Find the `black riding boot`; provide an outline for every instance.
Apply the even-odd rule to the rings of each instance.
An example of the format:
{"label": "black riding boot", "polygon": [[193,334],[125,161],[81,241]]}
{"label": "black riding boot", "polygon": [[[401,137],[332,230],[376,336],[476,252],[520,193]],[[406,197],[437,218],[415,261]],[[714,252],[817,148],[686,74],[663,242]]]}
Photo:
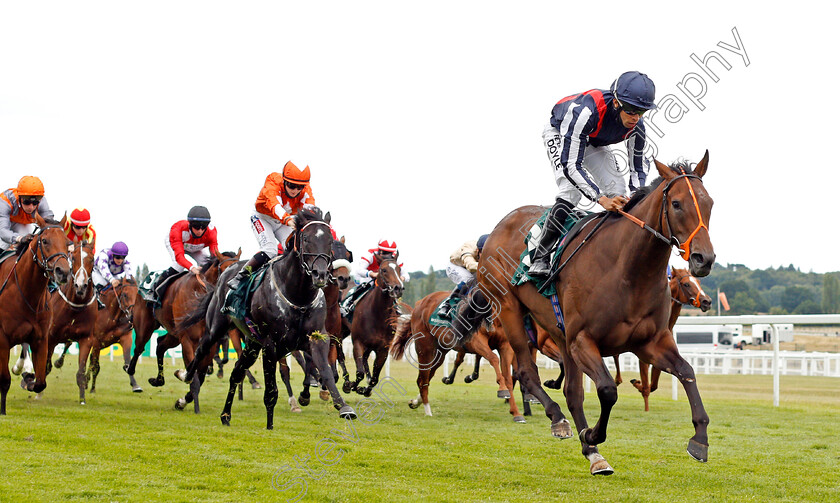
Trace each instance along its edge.
{"label": "black riding boot", "polygon": [[103,288],[103,286],[99,285],[95,285],[94,287],[96,299],[98,310],[102,310],[106,308],[105,304],[101,301],[100,294]]}
{"label": "black riding boot", "polygon": [[534,261],[529,268],[528,275],[532,277],[546,277],[550,272],[550,265],[552,257],[556,248],[556,242],[563,232],[563,226],[573,206],[570,202],[557,198],[553,206],[550,211],[542,230],[536,251]]}
{"label": "black riding boot", "polygon": [[174,268],[170,267],[162,272],[156,281],[152,289],[154,293],[156,299],[156,303],[160,304],[162,301],[162,293],[160,290],[161,286],[165,284],[168,278],[178,273]]}
{"label": "black riding boot", "polygon": [[239,271],[232,279],[227,282],[227,286],[232,290],[236,290],[242,282],[248,280],[252,273],[262,267],[271,258],[264,252],[260,251],[253,256]]}
{"label": "black riding boot", "polygon": [[460,298],[464,282],[459,283],[455,288],[443,302],[443,303],[439,309],[438,312],[439,317],[443,319],[448,319],[450,316],[450,301],[453,299]]}

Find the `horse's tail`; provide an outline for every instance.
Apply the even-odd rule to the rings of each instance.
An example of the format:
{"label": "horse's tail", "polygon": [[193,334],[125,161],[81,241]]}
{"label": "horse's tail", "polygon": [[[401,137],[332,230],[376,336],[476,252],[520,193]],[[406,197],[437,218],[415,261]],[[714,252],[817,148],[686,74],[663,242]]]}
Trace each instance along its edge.
{"label": "horse's tail", "polygon": [[179,321],[177,328],[179,332],[187,329],[205,319],[211,301],[215,291],[211,290],[202,297],[196,309]]}
{"label": "horse's tail", "polygon": [[390,351],[392,357],[396,360],[401,360],[405,352],[406,347],[411,338],[411,323],[412,311],[411,307],[403,303],[401,303],[396,314],[394,316],[391,321],[395,328],[394,336]]}
{"label": "horse's tail", "polygon": [[492,313],[491,303],[487,299],[482,290],[478,288],[474,288],[466,298],[461,302],[462,306],[458,311],[451,324],[451,327],[455,337],[455,342],[457,346],[461,346],[470,339],[473,334],[478,330],[482,322],[488,319]]}

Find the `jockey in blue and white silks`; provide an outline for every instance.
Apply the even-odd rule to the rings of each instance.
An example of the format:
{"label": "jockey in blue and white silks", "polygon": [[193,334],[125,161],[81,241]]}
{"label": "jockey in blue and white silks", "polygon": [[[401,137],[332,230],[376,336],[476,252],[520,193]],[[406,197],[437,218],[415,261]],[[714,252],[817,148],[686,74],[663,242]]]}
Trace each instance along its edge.
{"label": "jockey in blue and white silks", "polygon": [[648,167],[644,154],[646,143],[645,125],[641,116],[647,111],[654,108],[655,86],[645,74],[633,71],[620,75],[608,90],[595,89],[561,99],[553,108],[550,119],[543,132],[544,145],[553,169],[558,188],[556,200],[540,236],[536,256],[529,270],[530,276],[544,276],[548,274],[554,244],[569,213],[584,197],[610,211],[616,211],[626,203],[627,188],[623,175],[609,146],[621,142],[626,142],[630,173],[629,190],[633,191],[645,185]]}

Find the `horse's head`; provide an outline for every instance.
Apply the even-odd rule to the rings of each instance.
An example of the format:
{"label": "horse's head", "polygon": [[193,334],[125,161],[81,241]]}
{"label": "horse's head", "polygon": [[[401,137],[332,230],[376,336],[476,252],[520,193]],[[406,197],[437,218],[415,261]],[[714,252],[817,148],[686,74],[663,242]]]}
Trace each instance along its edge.
{"label": "horse's head", "polygon": [[353,259],[353,253],[347,249],[344,239],[344,235],[340,240],[334,240],[332,244],[332,257],[333,261],[331,265],[331,278],[338,286],[339,290],[344,290],[350,285],[351,263]]}
{"label": "horse's head", "polygon": [[673,269],[670,283],[671,297],[683,304],[689,304],[700,309],[704,312],[708,311],[711,306],[711,299],[703,290],[698,279],[690,274],[688,270],[684,269]]}
{"label": "horse's head", "polygon": [[202,272],[207,280],[215,284],[223,271],[232,265],[238,262],[241,255],[241,249],[240,247],[236,253],[228,251],[224,252],[217,252],[214,258],[207,262],[203,267],[201,272]]}
{"label": "horse's head", "polygon": [[302,209],[295,217],[295,230],[293,238],[294,245],[293,249],[298,256],[301,268],[310,277],[317,288],[322,288],[326,286],[330,277],[330,268],[332,261],[332,246],[333,238],[329,224],[322,219],[320,208]]}
{"label": "horse's head", "polygon": [[657,170],[664,180],[665,185],[662,198],[661,215],[663,228],[674,245],[680,249],[682,257],[687,261],[692,275],[699,277],[705,277],[710,273],[715,260],[715,255],[707,227],[709,222],[713,201],[703,186],[702,178],[706,172],[708,164],[708,150],[693,170],[685,163],[675,165],[670,167],[654,160]]}
{"label": "horse's head", "polygon": [[36,212],[36,223],[40,229],[29,243],[29,248],[37,265],[58,284],[66,283],[70,275],[70,265],[68,257],[68,246],[69,242],[63,230],[63,225],[67,215],[59,222],[52,220],[46,220]]}
{"label": "horse's head", "polygon": [[73,287],[76,298],[85,298],[88,292],[88,288],[92,288],[92,273],[94,265],[94,248],[93,244],[83,240],[79,245],[73,247],[73,251],[70,255],[70,262]]}
{"label": "horse's head", "polygon": [[116,288],[114,288],[114,293],[118,308],[125,317],[128,324],[133,324],[133,308],[136,301],[138,290],[138,286],[134,279],[130,279],[122,278]]}
{"label": "horse's head", "polygon": [[404,284],[401,279],[401,270],[396,260],[392,258],[386,258],[381,261],[379,265],[379,271],[375,281],[377,286],[395,299],[401,297],[404,290]]}

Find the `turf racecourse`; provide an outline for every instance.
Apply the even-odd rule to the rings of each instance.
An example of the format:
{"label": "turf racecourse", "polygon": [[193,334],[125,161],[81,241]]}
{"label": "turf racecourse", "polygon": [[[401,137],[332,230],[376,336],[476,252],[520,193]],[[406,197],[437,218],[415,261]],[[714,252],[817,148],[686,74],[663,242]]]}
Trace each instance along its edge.
{"label": "turf racecourse", "polygon": [[[407,399],[416,395],[416,373],[406,362],[392,364],[392,378],[406,389],[405,398],[391,387],[362,420],[349,428],[332,407],[316,398],[301,414],[291,414],[282,398],[278,405],[274,431],[266,431],[262,391],[246,390],[245,401],[234,403],[232,427],[223,427],[218,419],[227,383],[210,376],[202,392],[203,415],[176,411],[171,405],[187,388],[172,377],[171,361],[167,360],[167,385],[153,390],[146,381],[155,371],[149,358],[138,367],[138,378],[146,392],[132,395],[120,363],[104,360],[97,392],[81,407],[77,402],[74,360],[50,376],[44,397],[37,401],[13,382],[8,401],[8,415],[0,418],[0,456],[2,467],[0,501],[292,501],[302,495],[302,501],[528,501],[693,502],[704,501],[837,501],[840,484],[840,380],[827,378],[782,377],[782,407],[772,408],[772,377],[757,376],[699,376],[700,389],[710,416],[710,461],[704,465],[689,458],[684,449],[693,432],[688,405],[682,392],[679,401],[670,400],[670,377],[651,399],[651,412],[644,413],[641,397],[628,383],[620,386],[607,441],[600,450],[617,471],[610,477],[591,477],[577,441],[550,438],[548,421],[539,405],[526,425],[514,424],[501,400],[495,399],[495,384],[487,367],[478,383],[464,384],[462,371],[455,385],[444,386],[437,375],[431,386],[432,418],[406,406]],[[594,424],[597,400],[594,390],[585,396],[590,422]],[[299,369],[293,378],[300,383]]]}

